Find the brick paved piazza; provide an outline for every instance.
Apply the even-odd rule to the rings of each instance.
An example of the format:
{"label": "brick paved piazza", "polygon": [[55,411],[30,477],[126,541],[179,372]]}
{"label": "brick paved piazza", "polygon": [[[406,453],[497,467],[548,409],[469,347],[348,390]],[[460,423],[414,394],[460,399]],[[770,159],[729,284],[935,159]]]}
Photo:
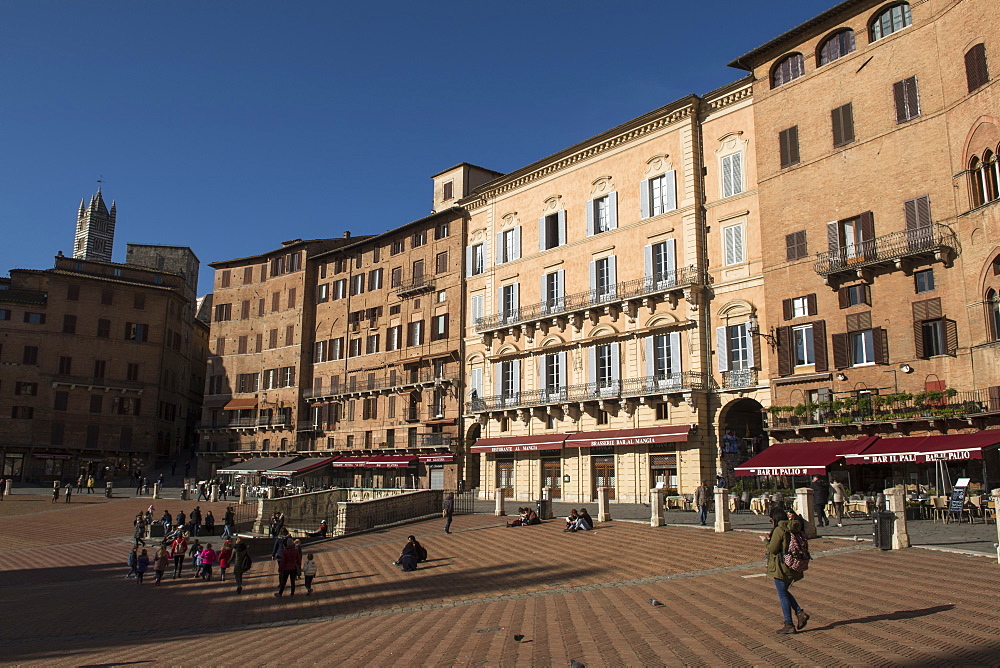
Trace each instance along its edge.
{"label": "brick paved piazza", "polygon": [[[722,535],[694,527],[652,527],[613,521],[588,534],[563,534],[559,521],[532,528],[509,528],[489,514],[457,517],[453,535],[444,535],[440,520],[308,546],[320,565],[314,595],[274,598],[274,565],[258,560],[240,597],[231,583],[167,579],[161,588],[124,579],[132,516],[149,501],[80,499],[89,503],[50,505],[45,498],[15,495],[0,503],[0,591],[4,600],[0,639],[0,663],[13,665],[238,664],[567,666],[572,658],[590,666],[688,665],[998,665],[1000,659],[1000,569],[993,559],[917,549],[890,553],[834,538],[813,541],[815,561],[794,591],[813,619],[800,635],[777,636],[781,616],[771,581],[763,576],[762,549],[757,534],[739,532]],[[415,573],[403,573],[391,565],[408,533],[415,533],[429,550],[430,561]],[[180,502],[163,501],[173,513]],[[650,597],[665,605],[651,607]]]}

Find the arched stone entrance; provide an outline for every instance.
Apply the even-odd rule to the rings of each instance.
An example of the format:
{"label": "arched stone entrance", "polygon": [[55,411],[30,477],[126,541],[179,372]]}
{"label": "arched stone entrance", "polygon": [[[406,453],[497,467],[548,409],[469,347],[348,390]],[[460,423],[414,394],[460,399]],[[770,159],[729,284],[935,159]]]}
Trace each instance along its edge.
{"label": "arched stone entrance", "polygon": [[719,443],[723,474],[730,486],[735,482],[734,468],[760,452],[767,445],[762,412],[764,407],[757,401],[746,397],[732,401],[721,409],[719,423]]}
{"label": "arched stone entrance", "polygon": [[471,489],[480,487],[480,459],[481,455],[471,453],[471,448],[481,436],[482,427],[477,421],[467,430],[466,434],[464,452],[465,450],[465,464],[464,489]]}

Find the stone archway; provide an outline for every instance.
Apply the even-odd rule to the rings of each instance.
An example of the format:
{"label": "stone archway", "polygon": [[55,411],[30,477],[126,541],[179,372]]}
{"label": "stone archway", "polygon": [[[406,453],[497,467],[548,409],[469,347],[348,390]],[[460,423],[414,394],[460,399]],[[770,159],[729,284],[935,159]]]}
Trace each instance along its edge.
{"label": "stone archway", "polygon": [[480,484],[480,455],[471,453],[471,448],[478,439],[481,438],[482,427],[479,422],[475,422],[469,428],[466,433],[464,446],[465,458],[465,462],[464,489],[478,488]]}
{"label": "stone archway", "polygon": [[757,454],[765,447],[766,441],[763,416],[763,406],[756,400],[745,397],[732,401],[721,409],[718,428],[723,474],[730,486],[735,482],[734,468]]}

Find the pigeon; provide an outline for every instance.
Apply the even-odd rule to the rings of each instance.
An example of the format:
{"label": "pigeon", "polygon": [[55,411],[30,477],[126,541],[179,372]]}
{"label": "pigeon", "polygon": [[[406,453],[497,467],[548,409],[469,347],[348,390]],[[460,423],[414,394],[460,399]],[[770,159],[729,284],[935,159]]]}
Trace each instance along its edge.
{"label": "pigeon", "polygon": [[653,599],[649,599],[649,603],[653,606],[655,607],[664,605],[656,599],[652,598]]}
{"label": "pigeon", "polygon": [[513,639],[517,642],[522,642],[520,641],[524,638],[524,634],[514,634]]}

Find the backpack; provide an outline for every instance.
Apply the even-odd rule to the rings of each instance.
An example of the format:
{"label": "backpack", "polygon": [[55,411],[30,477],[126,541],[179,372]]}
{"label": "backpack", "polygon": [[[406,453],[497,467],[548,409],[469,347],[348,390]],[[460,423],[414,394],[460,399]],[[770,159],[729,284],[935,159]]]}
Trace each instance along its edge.
{"label": "backpack", "polygon": [[809,562],[811,558],[808,547],[808,540],[804,532],[798,531],[789,533],[788,549],[783,556],[784,562],[788,567],[795,571],[802,572],[807,570]]}
{"label": "backpack", "polygon": [[249,571],[251,568],[253,563],[251,558],[249,552],[245,552],[242,563],[242,571],[245,572]]}

